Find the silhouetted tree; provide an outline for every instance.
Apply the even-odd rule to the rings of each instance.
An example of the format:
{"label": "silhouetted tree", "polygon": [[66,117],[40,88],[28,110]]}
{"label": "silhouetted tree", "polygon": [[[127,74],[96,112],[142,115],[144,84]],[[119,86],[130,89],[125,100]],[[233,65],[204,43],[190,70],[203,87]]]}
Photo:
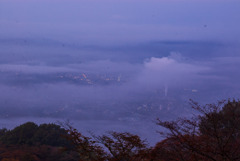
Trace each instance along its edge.
{"label": "silhouetted tree", "polygon": [[10,160],[19,161],[78,161],[78,154],[75,152],[71,151],[67,152],[63,152],[60,147],[56,147],[45,145],[32,146],[28,145],[8,145],[0,144],[0,160],[3,161],[1,160],[12,161]]}
{"label": "silhouetted tree", "polygon": [[64,146],[65,147],[70,145],[70,142],[63,137],[63,136],[67,135],[67,131],[63,128],[61,128],[61,126],[54,124],[40,124],[36,132],[33,137],[34,142],[39,144],[42,145],[60,146]]}
{"label": "silhouetted tree", "polygon": [[115,132],[110,132],[106,135],[97,136],[93,135],[91,136],[93,137],[87,137],[83,135],[74,128],[67,123],[67,124],[63,125],[67,128],[68,132],[68,140],[70,140],[74,146],[74,150],[79,154],[80,161],[141,161],[145,160],[148,156],[150,150],[147,147],[146,141],[141,140],[139,136],[138,135],[134,135],[126,132],[125,133]]}
{"label": "silhouetted tree", "polygon": [[17,127],[12,130],[7,131],[3,137],[2,137],[1,141],[6,144],[19,144],[24,145],[22,144],[27,144],[31,145],[35,143],[34,142],[32,139],[37,130],[38,127],[39,126],[32,122],[27,122]]}
{"label": "silhouetted tree", "polygon": [[130,133],[126,132],[122,133],[120,132],[109,132],[108,135],[104,135],[96,137],[95,137],[97,141],[101,144],[106,148],[107,148],[110,154],[108,157],[108,160],[115,161],[141,161],[141,160],[145,159],[148,154],[148,150],[147,146],[146,141],[141,140],[139,136],[138,135],[134,135]]}
{"label": "silhouetted tree", "polygon": [[63,137],[63,136],[67,135],[67,131],[63,128],[61,128],[61,126],[54,124],[42,124],[38,126],[38,125],[32,122],[27,122],[11,130],[1,129],[0,132],[0,141],[5,144],[10,145],[10,144],[17,145],[17,144],[22,145],[26,145],[24,144],[31,145],[43,145],[58,146],[62,146],[67,147],[65,146],[70,146],[70,142]]}
{"label": "silhouetted tree", "polygon": [[[240,160],[240,140],[239,135],[240,131],[240,103],[234,100],[226,102],[224,101],[220,101],[216,104],[208,104],[204,106],[201,106],[195,102],[192,101],[192,108],[199,113],[191,118],[181,118],[174,121],[162,121],[158,118],[157,124],[169,130],[167,133],[161,133],[165,135],[166,139],[158,144],[153,151],[152,156],[155,156],[157,158],[165,158],[165,160],[179,160],[186,161],[199,160],[226,161],[235,161]],[[176,153],[179,157],[177,159]],[[170,155],[165,155],[169,153]]]}
{"label": "silhouetted tree", "polygon": [[78,155],[79,161],[105,161],[106,159],[106,154],[103,149],[103,148],[98,145],[97,144],[92,138],[88,137],[87,137],[83,135],[70,125],[70,124],[67,123],[63,125],[66,129],[68,133],[68,135],[66,135],[66,138],[72,143],[73,147],[74,148],[68,149],[68,148],[65,150],[72,150],[78,153]]}

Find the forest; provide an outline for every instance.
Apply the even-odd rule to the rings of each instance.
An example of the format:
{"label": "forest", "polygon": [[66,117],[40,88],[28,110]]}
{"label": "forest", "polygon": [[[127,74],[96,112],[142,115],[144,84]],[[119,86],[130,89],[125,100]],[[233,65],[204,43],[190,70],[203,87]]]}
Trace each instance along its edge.
{"label": "forest", "polygon": [[236,161],[240,160],[240,100],[220,101],[214,104],[199,105],[199,104],[191,100],[191,107],[194,111],[190,117],[181,118],[171,121],[162,120],[158,117],[155,122],[157,126],[164,127],[165,131],[159,131],[159,136],[164,137],[155,146],[151,147],[146,140],[141,139],[138,135],[125,132],[119,132],[113,131],[100,135],[91,134],[90,136],[85,136],[71,125],[70,123],[46,124],[37,125],[36,123],[30,122],[25,123],[10,130],[4,128],[0,130],[0,160],[3,161],[202,161]]}

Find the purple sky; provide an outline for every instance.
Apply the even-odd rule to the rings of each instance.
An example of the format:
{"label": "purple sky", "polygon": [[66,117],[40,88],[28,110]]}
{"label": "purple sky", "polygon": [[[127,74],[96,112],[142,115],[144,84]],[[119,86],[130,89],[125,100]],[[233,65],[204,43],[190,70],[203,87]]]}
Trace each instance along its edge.
{"label": "purple sky", "polygon": [[0,0],[0,37],[41,37],[50,38],[67,41],[78,41],[89,44],[105,44],[133,42],[142,42],[152,40],[206,40],[239,41],[240,33],[240,1],[236,0],[100,0],[46,0]]}

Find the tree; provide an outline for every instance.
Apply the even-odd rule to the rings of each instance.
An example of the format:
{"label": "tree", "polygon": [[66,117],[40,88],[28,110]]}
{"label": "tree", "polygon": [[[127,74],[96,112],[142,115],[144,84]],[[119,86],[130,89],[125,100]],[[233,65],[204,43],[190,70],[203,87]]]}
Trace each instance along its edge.
{"label": "tree", "polygon": [[67,131],[60,126],[55,124],[51,124],[51,123],[49,124],[43,124],[39,125],[37,130],[33,137],[33,140],[35,144],[45,145],[58,146],[70,146],[70,142],[63,137],[67,135]]}
{"label": "tree", "polygon": [[7,131],[4,135],[4,136],[1,137],[1,141],[6,144],[27,144],[31,145],[35,143],[34,142],[32,139],[36,131],[37,131],[38,125],[32,122],[27,122],[17,127],[12,130]]}
{"label": "tree", "polygon": [[138,135],[134,135],[130,133],[126,132],[123,133],[119,132],[109,132],[108,135],[104,135],[96,137],[95,137],[99,143],[103,145],[106,149],[107,148],[110,154],[109,156],[108,154],[108,160],[117,161],[140,161],[146,158],[147,154],[148,154],[148,150],[147,146],[146,141],[141,140],[139,136]]}
{"label": "tree", "polygon": [[[240,160],[240,139],[239,135],[240,131],[240,102],[232,101],[220,101],[216,104],[208,104],[204,106],[201,106],[195,102],[192,101],[192,107],[198,114],[193,116],[192,118],[180,118],[174,121],[162,121],[159,119],[157,120],[157,124],[167,129],[169,132],[163,133],[166,139],[158,144],[153,151],[152,155],[156,157],[165,157],[165,160],[175,159],[173,158],[168,159],[170,158],[165,155],[166,153],[175,154],[179,154],[177,160],[188,161],[192,160],[219,161],[236,161]],[[172,157],[175,155],[170,155]]]}
{"label": "tree", "polygon": [[38,126],[38,125],[32,122],[27,122],[11,130],[4,129],[0,129],[0,141],[5,144],[9,145],[12,144],[17,145],[15,144],[24,145],[24,144],[31,145],[43,145],[58,146],[62,146],[67,147],[65,146],[70,146],[70,142],[63,137],[63,136],[67,135],[67,131],[63,128],[61,128],[61,126],[54,124],[42,124]]}
{"label": "tree", "polygon": [[106,159],[106,154],[103,149],[103,148],[98,145],[97,144],[92,138],[84,136],[69,124],[70,123],[61,124],[61,125],[66,128],[68,135],[66,135],[67,140],[71,141],[73,147],[69,149],[68,147],[66,150],[67,151],[72,151],[72,150],[78,153],[78,155],[79,161],[105,161]]}
{"label": "tree", "polygon": [[36,146],[26,145],[8,145],[0,144],[0,160],[6,160],[12,161],[10,160],[19,161],[78,161],[77,157],[77,153],[72,151],[68,152],[65,152],[61,151],[59,147],[55,147],[47,145],[40,145]]}
{"label": "tree", "polygon": [[68,133],[67,137],[72,143],[74,147],[73,148],[74,151],[78,152],[80,160],[81,161],[141,161],[147,158],[149,150],[147,147],[146,141],[141,140],[139,136],[138,135],[134,135],[126,132],[125,133],[115,132],[110,132],[106,135],[97,136],[93,135],[91,136],[93,137],[87,137],[83,135],[74,128],[68,123],[65,123],[63,126],[67,129]]}

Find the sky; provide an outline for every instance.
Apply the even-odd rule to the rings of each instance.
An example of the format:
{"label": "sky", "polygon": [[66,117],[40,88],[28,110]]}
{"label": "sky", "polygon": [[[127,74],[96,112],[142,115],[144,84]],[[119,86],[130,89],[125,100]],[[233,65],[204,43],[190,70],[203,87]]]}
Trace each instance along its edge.
{"label": "sky", "polygon": [[102,132],[112,129],[134,132],[150,139],[153,143],[160,138],[157,134],[152,137],[158,128],[154,123],[155,118],[174,119],[180,116],[188,116],[191,112],[189,105],[189,99],[193,99],[201,104],[212,103],[224,99],[240,98],[239,74],[240,64],[240,1],[234,0],[100,0],[0,0],[0,127],[13,127],[25,121],[47,122],[70,119],[82,131]]}
{"label": "sky", "polygon": [[103,43],[105,44],[135,42],[142,42],[154,40],[206,40],[239,41],[239,30],[240,25],[239,21],[239,8],[240,2],[236,0],[215,0],[211,1],[207,0],[154,0],[104,0],[100,1],[96,0],[55,0],[51,1],[43,0],[39,1],[35,0],[1,0],[0,12],[1,32],[2,37],[30,37],[50,38],[68,41],[78,41],[81,43]]}

